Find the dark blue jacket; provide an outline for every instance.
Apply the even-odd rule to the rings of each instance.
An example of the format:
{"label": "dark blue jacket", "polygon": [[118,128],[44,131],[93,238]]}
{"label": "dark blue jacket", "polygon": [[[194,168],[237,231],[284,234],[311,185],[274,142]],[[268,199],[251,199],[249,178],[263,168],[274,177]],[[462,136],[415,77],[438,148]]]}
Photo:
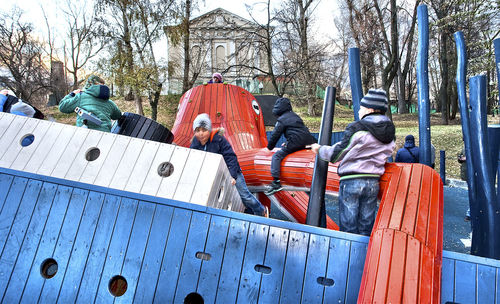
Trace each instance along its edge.
{"label": "dark blue jacket", "polygon": [[232,148],[230,144],[223,136],[218,134],[221,129],[217,129],[212,132],[210,138],[204,146],[202,146],[198,139],[194,136],[191,143],[190,148],[215,153],[222,155],[232,177],[236,179],[241,170],[238,162],[237,157]]}
{"label": "dark blue jacket", "polygon": [[415,146],[414,142],[409,141],[405,141],[404,147],[398,150],[397,154],[396,155],[395,162],[410,163],[418,163],[419,161],[419,147]]}
{"label": "dark blue jacket", "polygon": [[285,98],[278,98],[276,101],[272,111],[273,114],[278,117],[275,127],[270,137],[267,148],[271,151],[273,149],[283,133],[286,140],[286,150],[292,152],[306,148],[304,147],[317,141],[310,133],[309,130],[305,125],[302,120],[297,114],[293,112],[289,99]]}

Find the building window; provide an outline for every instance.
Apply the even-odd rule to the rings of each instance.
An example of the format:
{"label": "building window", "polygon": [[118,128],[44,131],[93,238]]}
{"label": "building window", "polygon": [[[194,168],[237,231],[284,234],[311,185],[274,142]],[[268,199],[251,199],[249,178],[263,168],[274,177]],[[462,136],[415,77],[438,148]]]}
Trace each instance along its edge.
{"label": "building window", "polygon": [[222,70],[226,68],[226,61],[225,50],[224,46],[217,46],[216,49],[216,69],[218,70]]}

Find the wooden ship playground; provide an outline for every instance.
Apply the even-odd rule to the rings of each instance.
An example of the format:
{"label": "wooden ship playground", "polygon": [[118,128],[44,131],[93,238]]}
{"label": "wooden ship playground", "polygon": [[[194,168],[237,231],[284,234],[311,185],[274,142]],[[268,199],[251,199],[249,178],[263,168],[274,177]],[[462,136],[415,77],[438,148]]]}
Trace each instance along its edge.
{"label": "wooden ship playground", "polygon": [[[418,7],[419,51],[417,60],[419,128],[421,163],[387,163],[385,173],[380,180],[380,208],[370,237],[341,232],[335,222],[325,214],[325,194],[337,194],[339,186],[338,165],[321,161],[309,150],[301,150],[286,157],[282,164],[282,183],[285,189],[269,196],[264,195],[265,186],[271,182],[270,165],[273,152],[268,150],[262,107],[251,93],[232,84],[207,84],[192,88],[181,97],[175,123],[171,131],[142,116],[126,112],[109,133],[0,112],[0,303],[185,303],[195,303],[244,303],[498,303],[500,299],[500,187],[496,186],[499,172],[500,125],[486,125],[486,81],[483,75],[470,77],[468,95],[466,89],[467,58],[463,34],[455,33],[458,58],[457,82],[468,173],[468,192],[471,211],[472,237],[471,255],[443,250],[443,180],[430,166],[430,128],[427,66],[428,38],[427,6]],[[285,221],[246,214],[221,155],[189,149],[194,117],[208,112],[214,127],[222,127],[237,156],[248,185],[263,204],[277,206],[291,221]],[[327,87],[325,97],[321,130],[317,136],[320,144],[332,144],[339,140],[338,134],[332,134],[335,88]],[[355,117],[362,95],[358,49],[349,49],[349,72]],[[495,43],[497,74],[500,66],[500,38]]]}

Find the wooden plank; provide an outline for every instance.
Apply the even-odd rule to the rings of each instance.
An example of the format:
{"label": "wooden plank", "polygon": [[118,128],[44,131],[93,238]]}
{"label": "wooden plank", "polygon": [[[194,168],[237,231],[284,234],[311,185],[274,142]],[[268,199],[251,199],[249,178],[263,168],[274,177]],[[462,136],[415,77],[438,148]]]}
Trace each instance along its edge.
{"label": "wooden plank", "polygon": [[204,252],[210,254],[210,260],[202,262],[199,279],[198,282],[197,291],[204,299],[204,303],[215,303],[220,272],[227,235],[229,227],[230,219],[226,217],[212,216],[211,219],[210,226]]}
{"label": "wooden plank", "polygon": [[310,235],[307,233],[296,231],[290,231],[287,254],[285,263],[282,288],[280,302],[285,303],[300,303],[302,295],[302,283],[304,279],[304,273],[307,251]]}
{"label": "wooden plank", "polygon": [[[325,277],[332,280],[333,286],[320,285],[317,281],[316,284],[322,286],[324,290],[324,298],[323,303],[339,303],[346,302],[346,291],[348,284],[347,280],[349,277],[349,263],[350,261],[351,241],[333,238],[330,238],[329,250],[328,254],[327,271]],[[312,262],[319,261],[320,257],[316,257]],[[360,260],[353,260],[359,264]]]}
{"label": "wooden plank", "polygon": [[130,137],[118,135],[115,140],[105,160],[103,165],[100,169],[94,184],[101,186],[108,187],[114,175],[120,164],[128,145],[132,138]]}
{"label": "wooden plank", "polygon": [[[8,202],[6,199],[11,187],[13,180],[14,180],[14,176],[5,174],[0,174],[0,216],[4,206]],[[0,112],[0,113],[4,113],[2,112]]]}
{"label": "wooden plank", "polygon": [[86,204],[89,191],[76,188],[74,188],[68,207],[66,211],[66,215],[60,231],[57,237],[57,242],[51,256],[58,264],[57,274],[53,278],[45,280],[39,300],[41,303],[55,303],[57,299],[59,292],[67,267],[75,242],[76,235],[81,221],[84,208]]}
{"label": "wooden plank", "polygon": [[462,261],[457,260],[455,264],[455,302],[462,303],[476,303],[477,289],[476,281],[477,273],[477,264],[473,263]]}
{"label": "wooden plank", "polygon": [[[62,283],[61,287],[58,291],[57,301],[60,303],[74,303],[75,301],[85,268],[87,260],[95,233],[100,217],[105,195],[103,193],[95,192],[90,192],[87,199],[73,247],[71,251],[71,255],[66,267],[62,267],[66,272],[58,274],[62,277]],[[52,299],[54,295],[51,295]]]}
{"label": "wooden plank", "polygon": [[375,302],[385,302],[386,300],[388,285],[388,280],[392,261],[391,256],[393,245],[395,231],[391,229],[384,229],[381,244],[381,248],[377,273],[373,298]]}
{"label": "wooden plank", "polygon": [[[35,150],[32,154],[24,167],[22,168],[13,167],[13,169],[17,169],[22,170],[29,172],[34,173],[38,172],[39,168],[45,161],[55,143],[55,142],[59,140],[59,136],[65,125],[57,123],[52,123],[44,135],[40,140],[37,145]],[[74,131],[74,129],[71,130]]]}
{"label": "wooden plank", "polygon": [[[39,146],[39,149],[47,148],[49,152],[44,155],[44,160],[33,160],[37,162],[35,163],[40,163],[40,165],[35,173],[43,175],[51,175],[54,169],[60,161],[60,159],[69,143],[74,137],[80,137],[84,130],[84,128],[79,128],[71,126],[63,126],[61,130],[50,146],[46,147]],[[66,160],[60,163],[68,163],[72,161],[73,155],[68,155]]]}
{"label": "wooden plank", "polygon": [[455,260],[448,258],[443,258],[442,263],[442,267],[441,290],[441,303],[454,302],[455,270]]}
{"label": "wooden plank", "polygon": [[[181,201],[190,202],[191,197],[194,191],[194,188],[198,179],[202,179],[202,182],[206,183],[213,184],[213,176],[200,176],[200,170],[205,158],[206,152],[198,150],[190,150],[189,155],[183,170],[182,174],[179,179],[179,182],[175,190],[173,197],[173,199]],[[197,202],[191,201],[194,203],[200,204],[206,206],[206,201]]]}
{"label": "wooden plank", "polygon": [[495,293],[496,289],[496,276],[497,268],[489,266],[479,264],[477,267],[477,303],[495,303],[496,297]]}
{"label": "wooden plank", "polygon": [[[42,234],[43,229],[46,223],[48,213],[52,204],[53,199],[56,193],[57,185],[54,184],[44,183],[42,187],[41,191],[28,227],[24,241],[20,247],[18,257],[23,257],[17,259],[4,294],[3,295],[3,300],[0,295],[0,301],[8,303],[16,303],[20,301],[21,293],[20,291],[24,289],[31,266],[33,260]],[[0,183],[0,189],[4,186]]]}
{"label": "wooden plank", "polygon": [[350,248],[350,257],[349,261],[347,282],[346,289],[346,294],[345,303],[353,303],[357,301],[361,283],[363,272],[364,262],[366,257],[367,251],[367,244],[365,243],[352,241]]}
{"label": "wooden plank", "polygon": [[[169,162],[175,147],[174,145],[161,144],[163,145],[160,145],[152,163],[149,171],[145,179],[141,189],[140,193],[148,195],[156,195],[163,179],[158,173],[158,166],[164,162]],[[176,169],[174,167],[174,172]]]}
{"label": "wooden plank", "polygon": [[31,268],[28,277],[26,281],[24,290],[22,291],[21,302],[30,303],[37,302],[44,283],[46,279],[40,275],[40,267],[45,260],[53,256],[58,237],[62,226],[71,196],[74,188],[59,185],[47,219],[35,257],[31,263]]}
{"label": "wooden plank", "polygon": [[151,171],[151,165],[156,156],[156,154],[160,146],[158,142],[149,141],[145,141],[141,152],[137,160],[134,165],[131,175],[124,189],[131,192],[139,193],[143,185],[148,173]]}
{"label": "wooden plank", "polygon": [[17,154],[15,159],[9,167],[16,170],[23,170],[30,159],[35,153],[39,145],[45,140],[45,136],[48,130],[52,127],[54,123],[49,121],[42,120],[38,120],[38,123],[36,127],[32,132],[34,139],[33,143],[27,146],[22,148]]}
{"label": "wooden plank", "polygon": [[405,209],[406,203],[407,190],[409,189],[409,185],[412,167],[410,166],[405,166],[402,170],[400,178],[400,181],[398,186],[393,208],[392,210],[392,214],[390,214],[390,219],[387,228],[395,229],[396,230],[400,230],[402,222]]}
{"label": "wooden plank", "polygon": [[190,149],[178,146],[176,146],[170,159],[170,162],[173,166],[173,171],[171,175],[162,179],[161,183],[156,195],[160,197],[167,198],[173,198],[175,192],[180,179],[183,172]]}
{"label": "wooden plank", "polygon": [[[259,298],[260,290],[262,277],[264,276],[262,272],[259,272],[257,267],[270,267],[264,263],[264,259],[266,252],[266,241],[268,237],[269,230],[269,226],[254,223],[250,223],[242,269],[241,277],[239,283],[237,298],[237,303],[257,303],[260,301],[270,303],[267,299],[266,300]],[[263,298],[268,298],[267,292],[263,291]]]}
{"label": "wooden plank", "polygon": [[[95,161],[88,162],[81,176],[80,177],[79,181],[85,183],[93,184],[95,181],[105,163],[106,159],[107,159],[113,145],[118,136],[118,135],[106,132],[101,134],[97,147],[100,151],[100,155]],[[105,172],[101,173],[104,174]]]}
{"label": "wooden plank", "polygon": [[131,176],[132,171],[146,141],[140,139],[132,138],[129,143],[117,168],[109,185],[110,189],[111,188],[122,190],[126,190],[125,187],[127,183]]}
{"label": "wooden plank", "polygon": [[[12,217],[13,221],[6,221],[12,223],[9,228],[8,236],[5,241],[5,244],[0,252],[0,267],[1,271],[0,280],[0,299],[2,299],[13,270],[19,256],[19,250],[24,241],[27,229],[31,219],[36,201],[41,189],[42,183],[41,181],[28,180],[23,197],[16,209],[17,211]],[[3,235],[6,232],[2,232]]]}
{"label": "wooden plank", "polygon": [[158,204],[155,211],[144,258],[141,269],[133,302],[138,303],[152,303],[159,274],[168,234],[168,230],[170,227],[174,208]]}
{"label": "wooden plank", "polygon": [[19,131],[28,120],[27,118],[19,115],[13,115],[15,116],[11,122],[6,130],[5,130],[0,138],[0,159],[4,158],[4,155],[10,146],[14,144],[18,135]]}
{"label": "wooden plank", "polygon": [[4,135],[6,130],[10,127],[10,125],[16,116],[16,115],[8,113],[0,112],[0,121],[0,141]]}
{"label": "wooden plank", "polygon": [[418,297],[419,295],[417,286],[420,281],[420,266],[422,258],[420,255],[421,249],[422,244],[415,238],[409,236],[408,241],[406,255],[406,261],[404,282],[403,291],[403,303],[417,303],[419,299]]}
{"label": "wooden plank", "polygon": [[[329,260],[329,256],[330,238],[312,234],[310,237],[307,256],[306,269],[304,279],[304,284],[302,294],[302,299],[301,303],[322,303],[326,287],[326,285],[319,284],[319,282],[325,284],[327,279],[336,280],[338,277],[334,275],[336,269],[341,263],[335,263],[340,260],[340,259]],[[337,244],[332,244],[334,255],[341,255],[344,246],[337,248]],[[334,302],[329,300],[337,298],[325,294],[325,299],[326,303],[332,303]],[[345,259],[344,267],[344,275],[346,278],[347,272],[347,265],[348,259]],[[342,292],[342,299],[344,298],[345,292],[345,277]],[[327,273],[328,267],[333,271]],[[335,280],[335,288],[337,287],[337,283]]]}
{"label": "wooden plank", "polygon": [[67,179],[76,181],[80,180],[80,179],[83,174],[85,170],[87,165],[92,162],[87,160],[86,155],[89,150],[93,148],[96,148],[101,138],[105,133],[100,131],[94,130],[89,130],[88,134],[81,146],[78,152],[76,152],[76,156],[74,160],[70,165],[69,169],[66,174],[64,178]]}
{"label": "wooden plank", "polygon": [[54,167],[53,171],[50,175],[54,177],[64,178],[73,163],[79,157],[78,153],[89,135],[93,133],[90,131],[99,132],[88,129],[79,127],[75,132],[74,136],[70,140],[66,146],[65,146],[60,158]]}
{"label": "wooden plank", "polygon": [[379,265],[379,256],[381,255],[382,241],[383,233],[384,229],[379,229],[372,232],[368,249],[366,256],[365,265],[359,292],[359,297],[363,299],[368,302],[373,301],[373,295],[377,278],[378,269]]}
{"label": "wooden plank", "polygon": [[121,198],[113,195],[106,195],[104,201],[90,249],[89,253],[78,289],[76,301],[78,303],[91,303],[93,302],[97,292],[99,281],[98,279],[101,275],[107,255],[106,255],[119,210],[121,210]]}
{"label": "wooden plank", "polygon": [[106,255],[106,259],[99,282],[95,301],[100,303],[105,302],[113,302],[114,297],[110,292],[108,288],[111,279],[116,276],[121,274],[124,258],[124,254],[126,251],[133,225],[134,218],[137,211],[138,201],[127,198],[122,198],[122,201],[116,222]]}
{"label": "wooden plank", "polygon": [[220,154],[212,153],[204,153],[204,159],[201,164],[201,168],[199,170],[199,177],[196,181],[196,185],[195,185],[190,198],[189,202],[198,204],[204,202],[206,206],[211,206],[211,203],[218,192],[220,185],[220,178],[216,178],[223,173],[220,172],[221,162],[225,162]]}
{"label": "wooden plank", "polygon": [[416,225],[418,214],[419,207],[421,203],[419,200],[422,195],[420,191],[422,184],[426,184],[426,180],[422,180],[422,167],[414,166],[411,175],[411,180],[409,186],[407,190],[407,195],[404,214],[403,221],[401,227],[401,231],[413,236]]}
{"label": "wooden plank", "polygon": [[[407,234],[400,231],[395,231],[391,259],[390,271],[389,275],[387,296],[385,301],[392,303],[397,303],[402,301],[403,293],[403,286],[404,282],[405,270],[406,263],[413,263],[413,261],[409,261],[405,260],[407,248]],[[415,216],[412,213],[411,217]]]}
{"label": "wooden plank", "polygon": [[22,140],[24,136],[32,135],[33,131],[41,120],[35,119],[28,119],[22,126],[18,131],[15,137],[13,138],[11,143],[9,144],[0,141],[0,145],[6,145],[6,150],[4,154],[0,159],[0,167],[9,168],[23,149],[26,149],[21,144]]}
{"label": "wooden plank", "polygon": [[127,282],[127,291],[121,296],[115,298],[115,303],[132,303],[136,290],[138,280],[149,236],[154,214],[155,205],[148,202],[141,201],[138,206],[134,221],[133,229],[129,240],[124,262],[121,270],[119,274],[125,278]]}
{"label": "wooden plank", "polygon": [[11,230],[13,221],[22,199],[23,194],[26,188],[28,181],[27,179],[19,177],[15,177],[10,187],[5,203],[0,211],[0,253],[2,252],[6,242],[8,236]]}
{"label": "wooden plank", "polygon": [[237,298],[237,288],[234,287],[239,285],[243,260],[245,249],[249,226],[249,222],[233,219],[232,218],[230,225],[229,231],[228,233],[222,266],[220,272],[219,284],[217,290],[216,303],[235,303]]}
{"label": "wooden plank", "polygon": [[202,260],[197,257],[198,252],[203,254],[208,232],[210,217],[207,213],[194,212],[192,217],[186,244],[184,252],[175,294],[174,301],[179,303],[184,302],[184,298],[189,294],[196,291],[201,267]]}
{"label": "wooden plank", "polygon": [[177,282],[185,246],[192,213],[191,211],[177,208],[174,211],[171,225],[168,234],[166,246],[158,279],[156,283],[156,287],[154,299],[154,303],[172,303],[174,299],[176,284],[172,284],[172,282]]}

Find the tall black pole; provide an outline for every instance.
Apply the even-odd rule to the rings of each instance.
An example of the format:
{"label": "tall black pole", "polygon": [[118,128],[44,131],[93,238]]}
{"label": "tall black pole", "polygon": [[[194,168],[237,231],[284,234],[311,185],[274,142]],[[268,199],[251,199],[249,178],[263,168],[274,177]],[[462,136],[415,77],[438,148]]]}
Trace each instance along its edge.
{"label": "tall black pole", "polygon": [[[315,164],[310,192],[308,207],[307,211],[306,224],[321,227],[326,227],[325,193],[328,169],[328,162],[320,159],[318,154],[316,155]],[[334,114],[336,89],[333,87],[327,87],[325,94],[321,127],[320,130],[318,143],[321,145],[331,145],[331,140]]]}

